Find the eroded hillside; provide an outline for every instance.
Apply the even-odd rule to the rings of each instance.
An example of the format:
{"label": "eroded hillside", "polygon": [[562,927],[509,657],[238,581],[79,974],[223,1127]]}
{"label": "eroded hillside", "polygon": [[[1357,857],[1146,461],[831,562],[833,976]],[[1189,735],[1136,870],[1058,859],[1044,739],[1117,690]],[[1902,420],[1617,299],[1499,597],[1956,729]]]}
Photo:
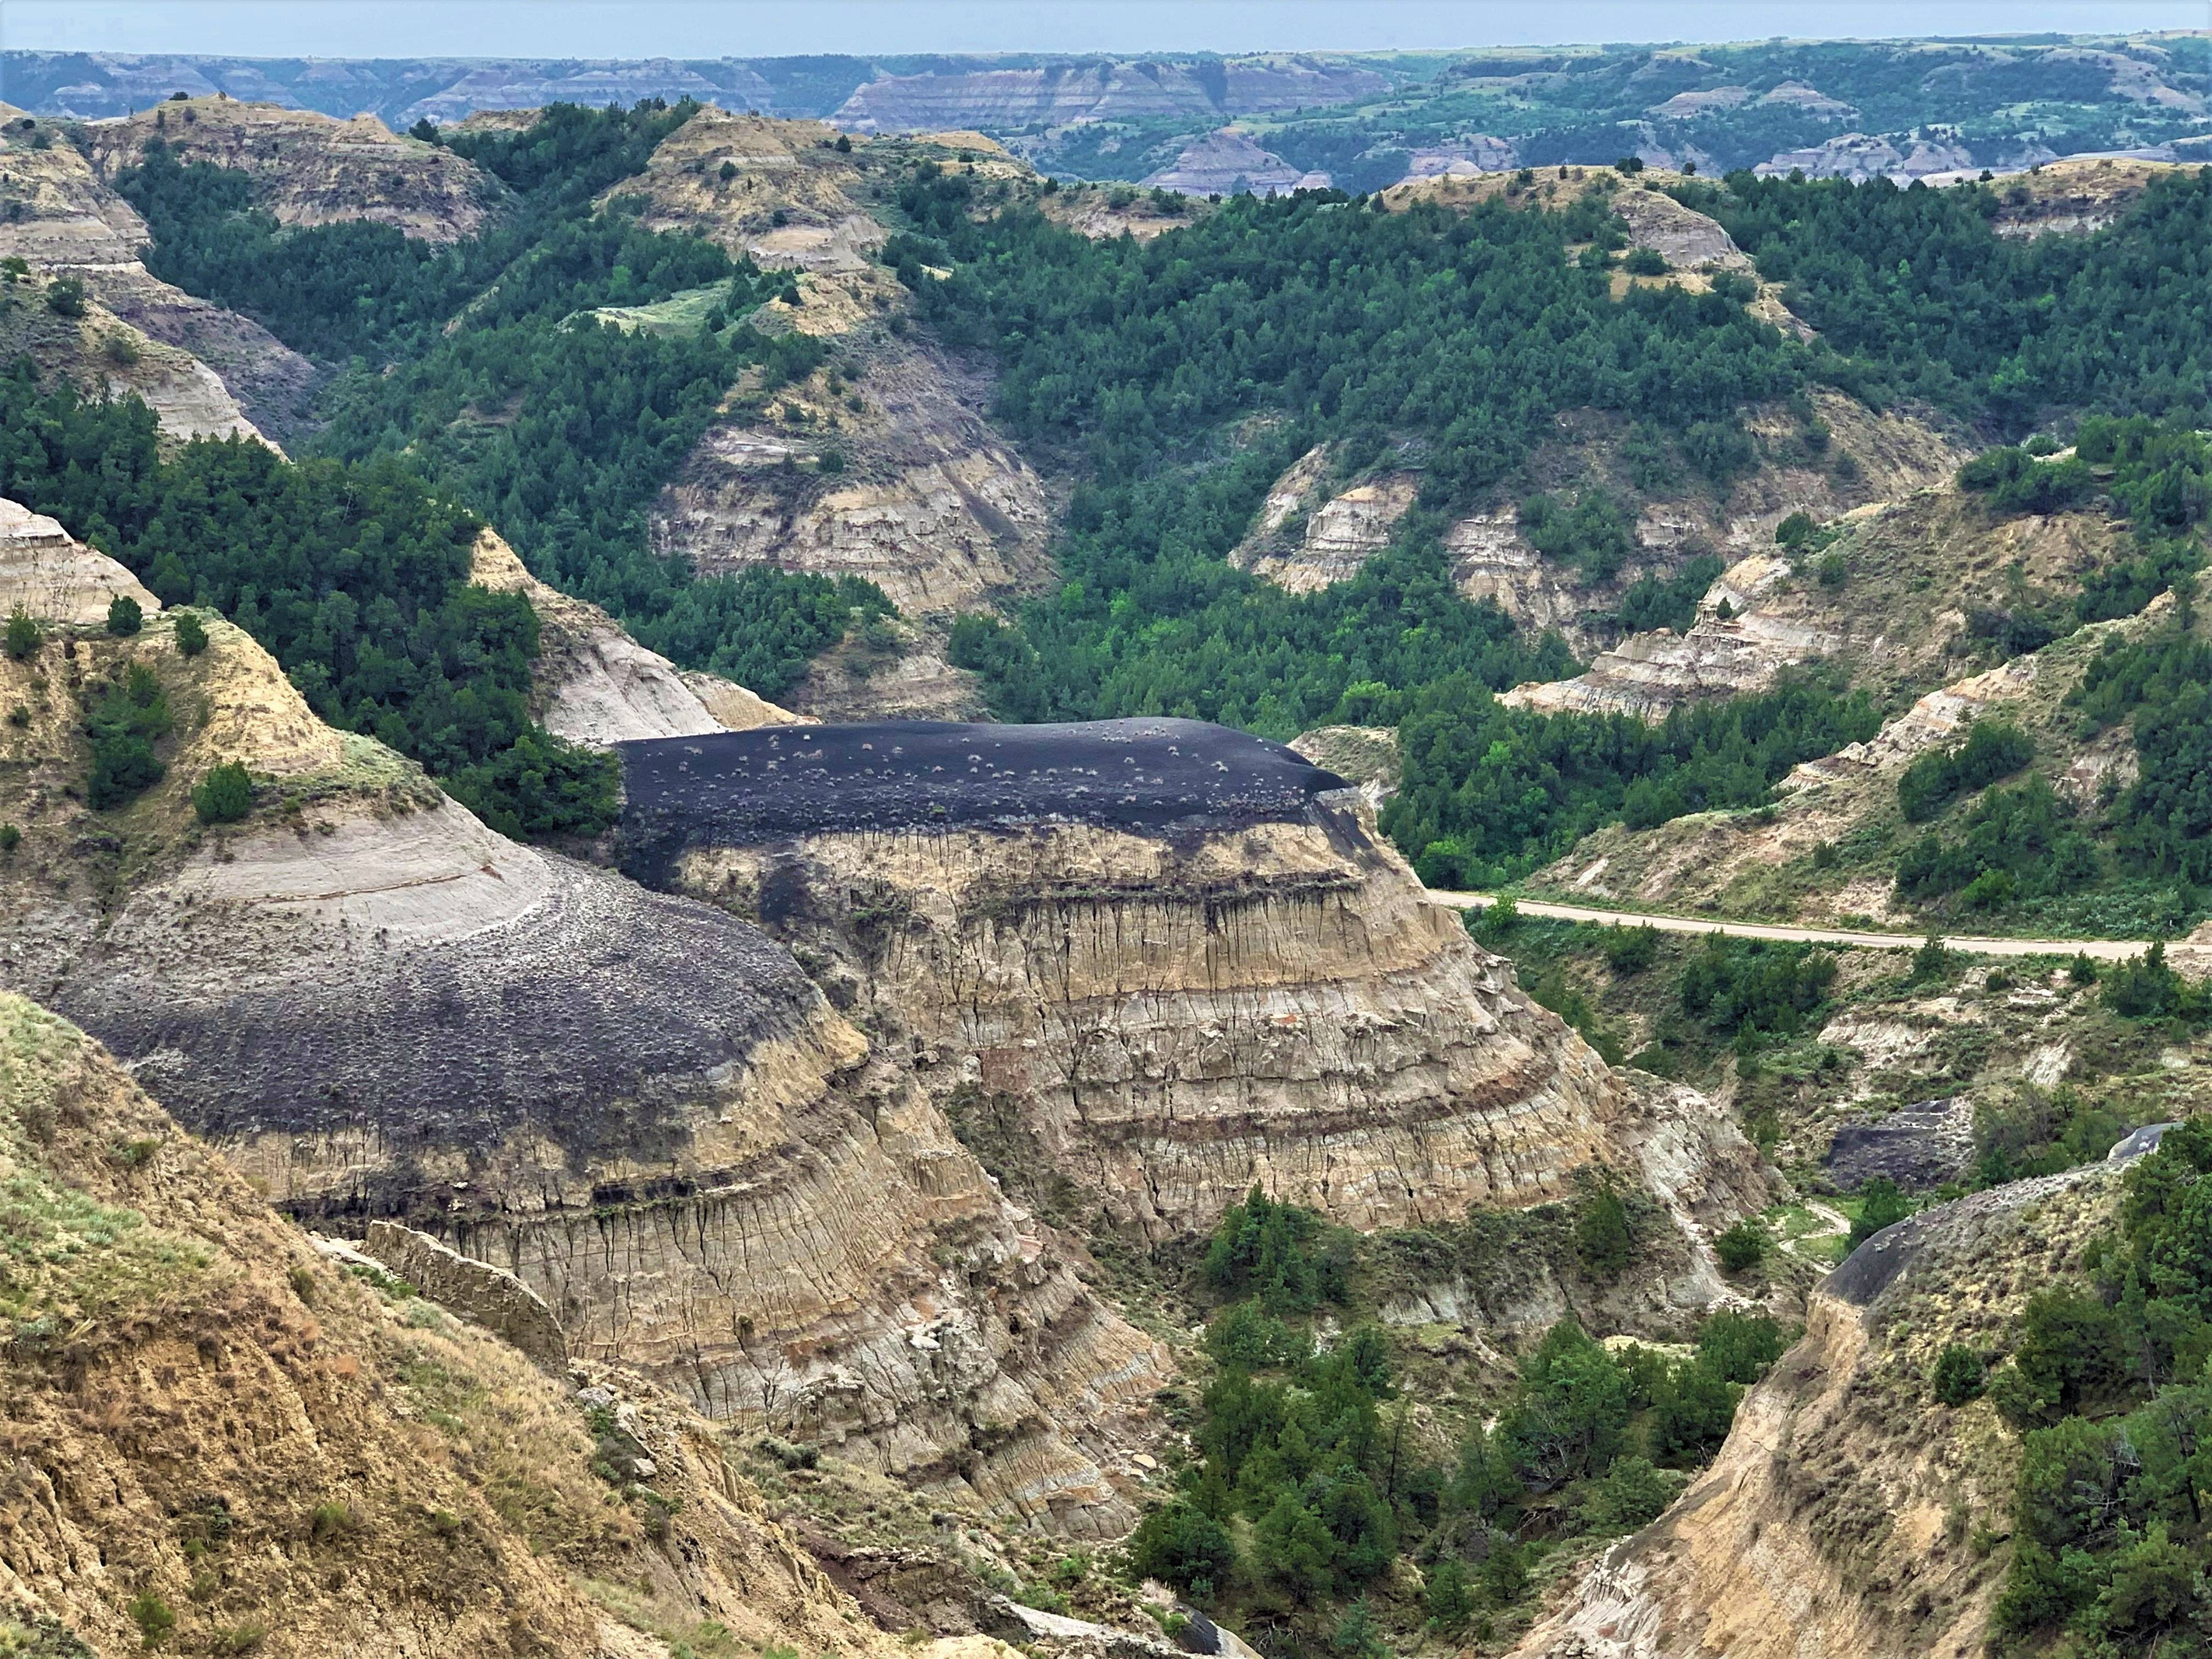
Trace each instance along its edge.
{"label": "eroded hillside", "polygon": [[73,317],[52,313],[42,284],[10,309],[9,356],[27,354],[46,375],[66,379],[90,396],[112,392],[143,398],[174,437],[268,434],[281,438],[302,425],[318,376],[311,365],[256,324],[152,277],[140,261],[149,234],[137,213],[104,183],[81,154],[50,125],[18,118],[0,127],[0,256],[21,258],[46,279],[81,284],[89,296]]}
{"label": "eroded hillside", "polygon": [[1664,1517],[1577,1574],[1562,1607],[1537,1625],[1512,1650],[1530,1659],[1673,1659],[1718,1655],[1834,1659],[1846,1656],[1965,1656],[1979,1650],[2002,1574],[2002,1545],[2020,1447],[1984,1399],[1954,1407],[1930,1397],[1929,1371],[1948,1346],[1993,1346],[2035,1291],[2080,1271],[2082,1247],[2110,1218],[2118,1182],[2097,1170],[2011,1185],[1930,1212],[1869,1243],[1814,1295],[1804,1339],[1746,1399],[1723,1451]]}
{"label": "eroded hillside", "polygon": [[[1747,1143],[1698,1097],[1616,1076],[1431,905],[1333,777],[1289,755],[1193,722],[1133,721],[1085,726],[925,731],[861,727],[722,739],[692,757],[680,744],[626,750],[633,864],[763,924],[805,953],[834,999],[915,1058],[918,1082],[1012,1185],[1066,1223],[1157,1241],[1200,1235],[1253,1186],[1363,1231],[1440,1222],[1470,1211],[1554,1202],[1574,1191],[1577,1172],[1609,1166],[1656,1196],[1675,1222],[1652,1313],[1719,1296],[1703,1240],[1765,1199],[1765,1176]],[[975,795],[901,786],[952,767]],[[855,783],[830,798],[822,778],[850,770]]]}
{"label": "eroded hillside", "polygon": [[261,202],[283,225],[312,226],[359,220],[392,226],[412,236],[439,241],[454,241],[476,233],[501,208],[502,188],[458,154],[395,133],[373,115],[341,121],[309,111],[216,96],[165,101],[120,120],[94,124],[84,128],[86,152],[97,174],[106,182],[140,161],[149,142],[163,143],[183,162],[202,161],[246,173],[256,180]]}
{"label": "eroded hillside", "polygon": [[[291,1212],[337,1229],[397,1212],[524,1275],[569,1328],[574,1353],[637,1365],[718,1418],[839,1443],[854,1460],[1080,1531],[1113,1528],[1127,1510],[1110,1476],[1163,1364],[1154,1346],[1099,1304],[1075,1276],[1081,1254],[1001,1198],[927,1098],[878,1057],[777,945],[721,912],[499,837],[380,744],[325,727],[247,635],[213,619],[194,654],[168,616],[126,637],[52,623],[48,638],[0,668],[27,719],[9,727],[20,764],[0,808],[22,831],[8,867],[11,981],[72,1012]],[[88,706],[147,734],[164,771],[122,805],[83,805]],[[221,761],[251,769],[252,802],[234,828],[205,821],[189,797]],[[981,1414],[1018,1426],[971,1456],[970,1431]]]}
{"label": "eroded hillside", "polygon": [[[178,1125],[100,1045],[44,1008],[0,996],[0,1161],[7,1170],[10,1261],[0,1283],[14,1335],[5,1352],[9,1525],[0,1543],[1,1630],[20,1651],[118,1654],[169,1642],[194,1650],[305,1656],[343,1651],[491,1656],[532,1650],[645,1659],[715,1629],[750,1640],[870,1651],[887,1640],[815,1568],[724,1455],[720,1431],[633,1375],[592,1367],[549,1376],[501,1341],[409,1292],[387,1273],[349,1271],[270,1208],[248,1179]],[[574,1391],[588,1382],[620,1401],[621,1430],[599,1433]],[[605,1462],[609,1440],[651,1452],[641,1475],[617,1476]]]}

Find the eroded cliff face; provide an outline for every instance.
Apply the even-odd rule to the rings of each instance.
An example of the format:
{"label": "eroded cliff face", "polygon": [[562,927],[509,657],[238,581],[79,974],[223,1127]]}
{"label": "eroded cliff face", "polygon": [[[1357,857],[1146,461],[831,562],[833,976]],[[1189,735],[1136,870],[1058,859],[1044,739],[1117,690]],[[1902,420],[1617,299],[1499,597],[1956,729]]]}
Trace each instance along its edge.
{"label": "eroded cliff face", "polygon": [[70,276],[84,283],[93,297],[83,319],[54,317],[31,295],[3,319],[9,354],[27,353],[46,374],[64,377],[88,395],[138,395],[153,408],[165,431],[176,437],[283,434],[300,428],[318,376],[313,367],[257,325],[158,281],[138,262],[149,237],[141,216],[100,179],[77,149],[41,127],[0,137],[0,256],[21,257],[43,276]]}
{"label": "eroded cliff face", "polygon": [[311,111],[216,96],[165,102],[120,120],[93,124],[83,130],[92,166],[105,181],[142,161],[147,143],[159,139],[186,161],[200,161],[253,175],[259,203],[286,225],[313,226],[358,220],[386,224],[426,240],[453,241],[473,234],[498,210],[506,192],[497,181],[455,153],[393,133],[374,115],[340,120]]}
{"label": "eroded cliff face", "polygon": [[1925,1379],[1937,1353],[1953,1341],[1986,1349],[2030,1294],[2081,1268],[2082,1245],[2110,1217],[2118,1187],[2106,1166],[1978,1193],[1870,1240],[1813,1296],[1805,1336],[1746,1397],[1719,1455],[1662,1518],[1594,1561],[1513,1651],[1518,1659],[1954,1659],[1980,1651],[2006,1557],[1972,1547],[1970,1527],[2006,1531],[2020,1444],[1984,1400],[1954,1409],[1934,1401]]}
{"label": "eroded cliff face", "polygon": [[[1835,635],[1801,605],[1747,609],[1792,574],[1775,559],[1774,529],[1794,512],[1824,522],[1942,484],[1968,456],[1954,439],[1907,415],[1877,412],[1825,388],[1796,412],[1779,404],[1750,410],[1747,422],[1760,463],[1723,493],[1681,489],[1654,495],[1638,488],[1620,458],[1626,428],[1583,410],[1562,419],[1560,434],[1534,459],[1530,470],[1565,498],[1594,488],[1633,514],[1632,544],[1616,576],[1589,580],[1566,561],[1546,558],[1522,532],[1516,507],[1506,502],[1455,520],[1441,532],[1458,590],[1471,601],[1493,603],[1531,634],[1556,630],[1578,654],[1603,654],[1586,677],[1543,688],[1548,706],[1657,712],[1686,697],[1763,686],[1779,667],[1835,649]],[[1349,579],[1383,549],[1417,495],[1421,475],[1388,461],[1353,478],[1338,476],[1328,447],[1304,453],[1272,484],[1231,561],[1292,592],[1309,592]],[[1621,641],[1613,616],[1628,587],[1644,575],[1665,577],[1701,553],[1718,553],[1735,565],[1705,596],[1693,640],[1662,629]],[[1686,228],[1634,191],[1621,199],[1641,237],[1675,249],[1726,234],[1701,215]],[[1694,271],[1660,280],[1703,285],[1706,278]],[[1712,615],[1727,597],[1735,627]]]}
{"label": "eroded cliff face", "polygon": [[[650,1455],[654,1503],[593,1473],[594,1437],[568,1378],[545,1376],[500,1341],[425,1304],[396,1303],[343,1272],[217,1154],[182,1130],[94,1041],[34,1004],[0,995],[0,1216],[18,1248],[4,1276],[13,1339],[0,1353],[0,1431],[9,1454],[0,1568],[5,1632],[39,1653],[137,1652],[154,1608],[174,1623],[166,1639],[197,1651],[252,1650],[295,1659],[346,1651],[438,1659],[512,1655],[520,1636],[545,1650],[605,1659],[649,1659],[670,1650],[647,1630],[691,1629],[711,1618],[749,1641],[875,1654],[889,1643],[819,1572],[723,1455],[720,1432],[638,1376],[586,1368],[574,1380],[611,1385],[619,1422]],[[587,1579],[623,1583],[615,1614],[581,1587]]]}
{"label": "eroded cliff face", "polygon": [[1364,1229],[1459,1217],[1471,1206],[1522,1206],[1570,1194],[1573,1171],[1602,1163],[1680,1198],[1684,1216],[1724,1221],[1765,1191],[1756,1157],[1717,1111],[1681,1114],[1682,1146],[1660,1155],[1646,1113],[1669,1114],[1624,1085],[1576,1036],[1517,991],[1509,967],[1474,946],[1453,914],[1432,905],[1348,798],[1239,823],[1185,821],[1157,828],[1066,821],[1074,799],[1061,790],[1063,812],[1015,822],[698,837],[669,867],[674,881],[763,923],[808,951],[832,994],[911,1049],[920,1084],[975,1137],[1000,1135],[1070,1218],[1153,1240],[1198,1234],[1254,1184]]}
{"label": "eroded cliff face", "polygon": [[833,118],[838,125],[860,131],[912,131],[965,127],[1010,128],[1099,120],[1174,117],[1198,118],[1328,104],[1382,93],[1389,82],[1375,70],[1302,56],[1270,54],[1230,59],[1217,66],[1123,62],[879,76],[858,87]]}
{"label": "eroded cliff face", "polygon": [[[324,727],[251,638],[216,620],[205,653],[186,659],[162,617],[132,639],[63,629],[27,661],[0,664],[0,692],[33,714],[9,733],[0,813],[25,832],[0,881],[8,935],[0,974],[79,1020],[286,1210],[337,1231],[393,1214],[518,1274],[554,1309],[581,1362],[632,1364],[699,1409],[750,1428],[805,1435],[898,1478],[965,1491],[1007,1517],[1108,1533],[1132,1517],[1101,1458],[1136,1436],[1165,1357],[1097,1304],[1077,1276],[1081,1255],[1005,1200],[930,1101],[878,1060],[780,945],[719,910],[496,836],[380,744]],[[126,809],[86,811],[82,705],[129,659],[153,668],[179,717],[166,778]],[[260,778],[260,810],[238,827],[197,827],[186,797],[210,765],[237,756]]]}
{"label": "eroded cliff face", "polygon": [[562,593],[532,577],[505,540],[486,528],[471,550],[471,581],[496,592],[520,592],[527,598],[540,623],[539,652],[532,666],[531,714],[549,731],[573,741],[602,746],[618,742],[793,722],[797,717],[738,684],[713,675],[679,672],[669,660],[640,645],[600,608]]}
{"label": "eroded cliff face", "polygon": [[975,679],[944,661],[944,635],[952,616],[1033,588],[1043,577],[1051,506],[1043,481],[988,423],[989,379],[906,327],[906,291],[871,256],[886,233],[876,216],[905,168],[920,158],[967,169],[987,179],[1026,178],[1029,171],[991,142],[969,133],[846,141],[821,123],[774,120],[707,110],[671,135],[620,194],[642,201],[643,222],[657,229],[701,234],[763,265],[795,270],[796,304],[780,299],[757,309],[750,320],[764,332],[800,331],[831,344],[831,359],[802,381],[767,388],[752,370],[731,390],[723,420],[704,435],[656,501],[648,521],[654,548],[713,574],[762,567],[866,579],[880,586],[914,624],[889,650],[848,651],[819,665],[788,695],[793,708],[816,717],[964,717],[981,710]]}

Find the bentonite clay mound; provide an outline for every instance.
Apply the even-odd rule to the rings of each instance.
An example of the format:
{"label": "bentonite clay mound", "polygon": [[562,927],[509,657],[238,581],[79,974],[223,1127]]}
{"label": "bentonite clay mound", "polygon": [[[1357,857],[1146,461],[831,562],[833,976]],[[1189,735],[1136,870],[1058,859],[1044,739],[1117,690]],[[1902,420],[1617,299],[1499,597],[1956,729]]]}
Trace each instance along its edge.
{"label": "bentonite clay mound", "polygon": [[714,1077],[744,1065],[758,1044],[802,1031],[821,1001],[790,957],[757,932],[701,904],[649,893],[605,872],[500,838],[459,807],[444,804],[428,812],[341,818],[325,834],[276,828],[251,834],[135,895],[98,946],[57,988],[52,1002],[135,1062],[139,1076],[195,1131],[232,1145],[307,1136],[319,1152],[287,1158],[281,1199],[311,1207],[391,1204],[422,1182],[418,1154],[520,1140],[550,1142],[576,1162],[611,1153],[638,1159],[675,1133],[681,1103],[719,1092]]}
{"label": "bentonite clay mound", "polygon": [[1048,817],[1103,826],[1149,829],[1188,820],[1227,828],[1303,817],[1316,794],[1350,786],[1285,746],[1194,720],[1141,718],[1090,722],[1016,726],[900,721],[773,729],[621,744],[626,796],[625,835],[635,864],[659,868],[691,847],[760,844],[806,834],[920,827],[942,828]]}

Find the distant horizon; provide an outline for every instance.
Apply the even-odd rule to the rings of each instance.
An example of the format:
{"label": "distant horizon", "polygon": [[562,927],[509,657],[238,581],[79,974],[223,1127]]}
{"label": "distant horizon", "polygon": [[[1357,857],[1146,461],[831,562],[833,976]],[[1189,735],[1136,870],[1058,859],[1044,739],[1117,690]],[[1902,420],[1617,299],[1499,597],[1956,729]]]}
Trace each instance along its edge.
{"label": "distant horizon", "polygon": [[826,56],[1175,56],[1193,54],[1425,52],[1614,45],[1723,44],[1775,39],[1859,40],[2131,33],[2212,29],[2212,0],[1810,0],[1791,6],[1755,0],[1555,0],[1541,8],[1448,0],[818,0],[802,5],[645,0],[593,4],[571,0],[0,0],[0,49],[162,57],[380,59],[442,58],[635,61]]}

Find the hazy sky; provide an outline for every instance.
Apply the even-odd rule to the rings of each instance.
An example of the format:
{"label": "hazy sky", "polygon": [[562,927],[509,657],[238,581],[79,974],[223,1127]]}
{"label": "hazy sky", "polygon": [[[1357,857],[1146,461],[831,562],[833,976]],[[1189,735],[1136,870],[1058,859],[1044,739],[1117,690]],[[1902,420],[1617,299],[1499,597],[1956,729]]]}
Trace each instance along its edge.
{"label": "hazy sky", "polygon": [[1863,37],[2056,31],[2079,33],[2212,27],[2212,0],[0,0],[0,47],[272,56],[701,57],[992,51],[1137,52],[1417,48],[1565,42],[1745,40],[1776,35]]}

